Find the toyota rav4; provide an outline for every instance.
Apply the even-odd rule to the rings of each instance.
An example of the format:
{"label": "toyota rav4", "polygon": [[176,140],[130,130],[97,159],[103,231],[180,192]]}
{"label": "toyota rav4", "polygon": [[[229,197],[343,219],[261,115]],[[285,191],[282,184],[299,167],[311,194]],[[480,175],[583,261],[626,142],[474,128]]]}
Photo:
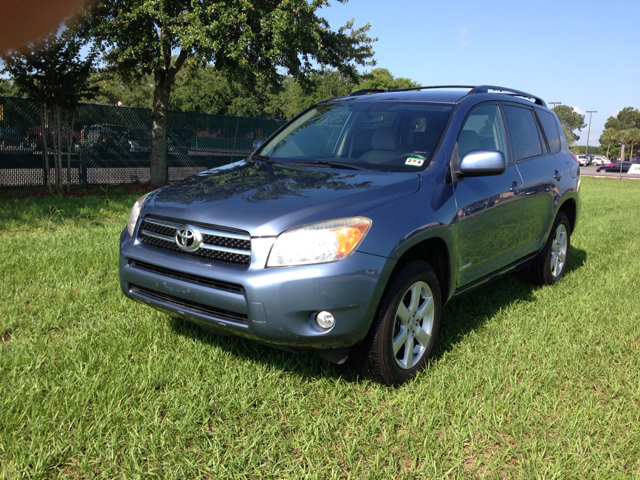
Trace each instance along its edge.
{"label": "toyota rav4", "polygon": [[424,366],[436,342],[443,304],[460,294],[521,266],[536,284],[553,284],[563,277],[580,207],[580,178],[578,161],[569,151],[559,120],[540,98],[520,91],[494,86],[458,87],[417,87],[395,91],[362,90],[312,106],[283,126],[243,161],[209,170],[138,198],[120,240],[120,283],[125,296],[215,330],[294,350],[314,350],[331,362],[342,363],[349,358],[364,376],[386,384],[402,384]]}

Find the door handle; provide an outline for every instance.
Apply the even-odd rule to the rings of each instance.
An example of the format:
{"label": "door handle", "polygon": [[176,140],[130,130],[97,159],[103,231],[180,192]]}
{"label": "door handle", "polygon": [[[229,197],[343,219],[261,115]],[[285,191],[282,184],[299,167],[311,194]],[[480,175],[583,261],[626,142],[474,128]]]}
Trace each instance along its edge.
{"label": "door handle", "polygon": [[515,180],[514,182],[513,180],[512,185],[509,189],[509,191],[513,192],[516,196],[519,193],[519,189],[524,185],[520,184],[518,184]]}
{"label": "door handle", "polygon": [[562,174],[560,174],[558,170],[555,170],[555,174],[553,176],[557,181],[561,181],[560,180],[562,176]]}

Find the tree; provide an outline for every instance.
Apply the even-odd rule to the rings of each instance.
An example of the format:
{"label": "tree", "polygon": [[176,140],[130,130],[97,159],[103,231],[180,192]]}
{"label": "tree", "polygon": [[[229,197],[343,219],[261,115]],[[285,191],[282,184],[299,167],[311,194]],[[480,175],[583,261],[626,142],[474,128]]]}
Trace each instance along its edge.
{"label": "tree", "polygon": [[290,73],[295,80],[305,84],[311,73],[317,70],[313,62],[334,67],[344,74],[357,80],[356,64],[364,66],[373,64],[372,39],[367,36],[369,25],[354,30],[352,21],[333,32],[325,19],[316,15],[317,9],[329,5],[327,0],[290,0],[286,1],[258,0],[231,1],[193,0],[104,0],[83,11],[88,20],[86,33],[92,35],[105,54],[105,61],[124,78],[133,75],[152,75],[154,80],[154,95],[152,107],[152,120],[151,185],[164,185],[167,179],[166,146],[166,126],[172,86],[177,75],[188,60],[198,63],[211,62],[216,70],[231,73],[246,87],[258,85],[258,79],[269,85],[278,85],[283,81],[282,70]]}
{"label": "tree", "polygon": [[21,94],[15,84],[9,80],[0,77],[0,95],[14,96],[18,96]]}
{"label": "tree", "polygon": [[371,72],[363,76],[363,81],[360,83],[359,88],[366,89],[382,89],[386,90],[391,89],[397,89],[415,87],[421,86],[417,83],[408,78],[398,77],[394,77],[388,69],[382,68],[372,69]]}
{"label": "tree", "polygon": [[151,108],[153,99],[153,79],[149,76],[142,76],[127,82],[124,81],[112,72],[105,71],[101,72],[96,72],[89,78],[89,83],[97,88],[98,92],[92,99],[97,103],[116,105],[122,105],[136,107],[142,107]]}
{"label": "tree", "polygon": [[55,155],[55,183],[57,193],[62,193],[62,150],[64,139],[67,144],[67,188],[70,189],[70,158],[73,139],[73,128],[76,108],[81,99],[91,97],[95,92],[95,87],[87,86],[87,80],[93,69],[95,53],[91,52],[85,59],[80,58],[82,43],[75,35],[72,29],[67,28],[61,35],[52,34],[29,45],[20,51],[11,51],[3,55],[5,66],[2,72],[10,74],[17,90],[33,100],[39,108],[41,120],[40,132],[47,175],[47,184],[51,192],[51,180],[48,175],[49,169],[47,114],[52,114],[54,123],[53,148]]}
{"label": "tree", "polygon": [[601,150],[606,144],[606,152],[605,156],[608,157],[610,153],[612,144],[614,145],[614,149],[618,141],[617,136],[613,130],[604,130],[600,137],[599,141],[601,146]]}
{"label": "tree", "polygon": [[633,151],[635,144],[640,142],[640,111],[631,107],[626,107],[618,112],[617,117],[609,117],[605,125],[605,129],[602,134],[601,138],[608,142],[613,148],[611,148],[612,154],[618,156],[619,152],[618,145],[622,143],[630,145],[629,155],[631,160],[633,157]]}
{"label": "tree", "polygon": [[574,131],[575,130],[581,131],[581,129],[587,126],[584,122],[585,116],[576,112],[573,108],[565,105],[556,105],[553,109],[561,123],[569,145],[571,145],[580,138]]}

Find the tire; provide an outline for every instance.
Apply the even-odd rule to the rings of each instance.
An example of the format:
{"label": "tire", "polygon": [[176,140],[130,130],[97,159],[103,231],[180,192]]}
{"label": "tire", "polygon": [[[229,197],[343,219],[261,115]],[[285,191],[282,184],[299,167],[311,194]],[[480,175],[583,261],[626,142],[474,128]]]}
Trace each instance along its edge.
{"label": "tire", "polygon": [[364,341],[352,348],[352,356],[356,369],[366,378],[388,385],[398,385],[407,381],[424,367],[433,349],[439,329],[441,310],[441,293],[438,280],[434,271],[428,263],[418,260],[407,264],[393,280],[383,296],[371,329]]}
{"label": "tire", "polygon": [[570,248],[570,240],[571,230],[568,218],[564,212],[559,212],[555,220],[548,239],[544,247],[536,257],[532,261],[529,272],[530,279],[534,284],[541,285],[552,285],[558,282],[564,275],[568,259]]}

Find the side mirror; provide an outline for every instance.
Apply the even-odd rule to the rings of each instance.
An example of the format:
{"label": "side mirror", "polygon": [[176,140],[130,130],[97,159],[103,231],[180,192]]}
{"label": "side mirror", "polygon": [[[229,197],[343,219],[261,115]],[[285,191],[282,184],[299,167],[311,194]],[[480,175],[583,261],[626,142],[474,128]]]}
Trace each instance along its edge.
{"label": "side mirror", "polygon": [[501,151],[493,150],[474,150],[466,155],[463,159],[460,166],[460,172],[465,176],[482,176],[499,175],[505,172],[507,165],[506,159],[504,155]]}
{"label": "side mirror", "polygon": [[262,140],[256,139],[258,140],[254,140],[252,147],[254,152],[264,143],[264,140]]}

